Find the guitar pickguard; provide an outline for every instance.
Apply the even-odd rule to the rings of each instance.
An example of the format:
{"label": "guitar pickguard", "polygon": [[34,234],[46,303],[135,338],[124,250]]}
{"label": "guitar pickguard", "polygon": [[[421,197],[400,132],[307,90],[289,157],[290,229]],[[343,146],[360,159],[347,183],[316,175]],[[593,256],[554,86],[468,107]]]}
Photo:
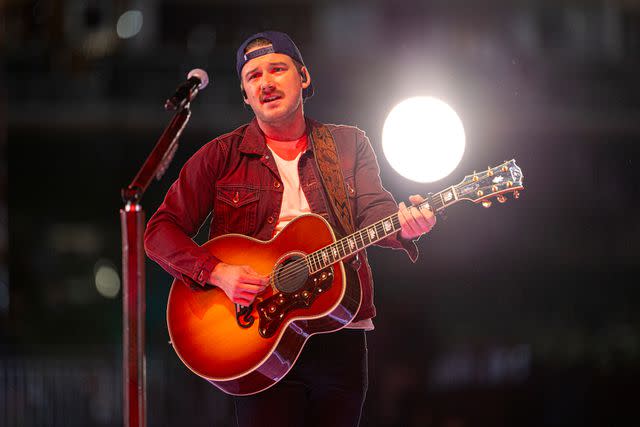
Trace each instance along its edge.
{"label": "guitar pickguard", "polygon": [[308,277],[305,283],[302,287],[291,293],[279,292],[257,304],[257,309],[259,316],[259,333],[264,338],[269,338],[273,336],[279,328],[284,320],[287,314],[297,309],[306,308],[312,305],[316,298],[331,287],[334,274],[332,266]]}

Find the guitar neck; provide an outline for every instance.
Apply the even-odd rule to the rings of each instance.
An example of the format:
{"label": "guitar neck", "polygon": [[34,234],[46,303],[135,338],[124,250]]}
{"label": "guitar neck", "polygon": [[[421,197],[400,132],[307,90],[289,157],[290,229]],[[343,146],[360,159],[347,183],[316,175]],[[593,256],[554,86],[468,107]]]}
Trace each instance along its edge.
{"label": "guitar neck", "polygon": [[[342,261],[363,249],[368,247],[401,230],[401,227],[398,213],[395,213],[347,236],[339,240],[334,243],[307,255],[307,263],[311,274],[315,273],[339,261]],[[426,206],[435,213],[440,212],[449,206],[459,201],[459,199],[454,185],[446,189],[431,195],[424,202],[417,206],[418,208]]]}

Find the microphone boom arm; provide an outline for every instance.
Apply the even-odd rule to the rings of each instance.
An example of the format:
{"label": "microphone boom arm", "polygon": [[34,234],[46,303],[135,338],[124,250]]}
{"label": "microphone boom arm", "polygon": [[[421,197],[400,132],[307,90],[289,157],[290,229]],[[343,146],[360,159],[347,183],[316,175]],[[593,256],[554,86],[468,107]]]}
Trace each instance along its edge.
{"label": "microphone boom arm", "polygon": [[177,149],[178,140],[191,115],[190,106],[188,102],[176,112],[168,125],[165,129],[141,168],[129,186],[122,190],[122,198],[125,203],[135,203],[139,202],[154,176],[159,180],[167,169]]}

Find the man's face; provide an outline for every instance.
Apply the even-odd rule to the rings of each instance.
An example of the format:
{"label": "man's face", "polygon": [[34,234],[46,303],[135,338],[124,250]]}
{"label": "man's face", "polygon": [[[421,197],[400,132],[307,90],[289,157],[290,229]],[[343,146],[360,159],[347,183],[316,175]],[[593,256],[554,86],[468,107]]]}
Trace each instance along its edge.
{"label": "man's face", "polygon": [[302,90],[311,84],[307,73],[307,81],[303,82],[292,59],[287,55],[276,53],[271,53],[253,59],[246,63],[241,72],[242,81],[246,96],[245,103],[249,104],[257,118],[263,122],[273,125],[285,123],[292,118],[295,113],[302,108]]}

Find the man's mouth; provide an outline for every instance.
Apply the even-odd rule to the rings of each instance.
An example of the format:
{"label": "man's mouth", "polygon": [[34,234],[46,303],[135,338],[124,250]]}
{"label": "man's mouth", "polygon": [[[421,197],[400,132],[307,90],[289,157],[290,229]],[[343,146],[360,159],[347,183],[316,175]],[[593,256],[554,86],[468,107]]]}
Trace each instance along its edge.
{"label": "man's mouth", "polygon": [[277,94],[271,94],[269,95],[264,95],[261,100],[263,104],[264,104],[277,100],[281,98],[281,96]]}

